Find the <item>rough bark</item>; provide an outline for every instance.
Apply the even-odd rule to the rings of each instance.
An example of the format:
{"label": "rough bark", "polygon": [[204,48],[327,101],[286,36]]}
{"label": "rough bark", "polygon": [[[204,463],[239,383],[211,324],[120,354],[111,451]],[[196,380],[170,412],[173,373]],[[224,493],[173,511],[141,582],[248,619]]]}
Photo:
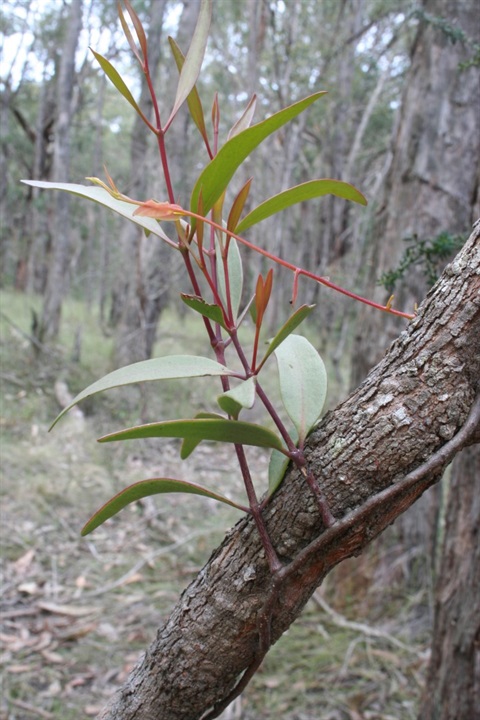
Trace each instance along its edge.
{"label": "rough bark", "polygon": [[[427,297],[417,316],[394,342],[385,358],[346,401],[326,416],[307,440],[307,461],[325,493],[338,523],[325,531],[316,505],[299,472],[290,467],[279,490],[265,512],[265,520],[275,548],[285,565],[297,556],[297,572],[285,582],[278,602],[273,609],[272,638],[275,642],[298,616],[308,599],[329,571],[342,560],[361,553],[365,547],[440,478],[451,445],[457,436],[463,443],[462,427],[480,391],[480,221],[465,247]],[[127,681],[100,715],[101,720],[196,720],[228,694],[238,677],[254,659],[258,641],[257,617],[271,589],[271,579],[252,519],[246,516],[233,528],[191,585],[184,591],[170,617]],[[314,553],[305,550],[314,541]],[[440,452],[439,463],[430,464]]]}
{"label": "rough bark", "polygon": [[474,718],[480,704],[480,545],[478,538],[480,523],[480,498],[478,483],[480,476],[480,443],[464,450],[456,459],[453,466],[446,525],[444,548],[436,596],[432,651],[423,700],[418,720],[456,720],[460,718]]}

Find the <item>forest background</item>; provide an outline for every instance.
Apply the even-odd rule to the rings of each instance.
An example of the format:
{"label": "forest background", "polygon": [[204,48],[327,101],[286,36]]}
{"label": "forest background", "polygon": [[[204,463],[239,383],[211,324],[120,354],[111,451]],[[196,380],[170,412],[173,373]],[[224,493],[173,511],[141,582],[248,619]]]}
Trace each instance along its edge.
{"label": "forest background", "polygon": [[[102,51],[126,77],[136,97],[145,99],[145,91],[118,23],[116,4],[107,0],[45,2],[12,2],[2,10],[0,195],[1,241],[0,249],[3,509],[5,688],[1,712],[8,718],[93,716],[125,675],[182,588],[198,570],[236,516],[180,498],[143,502],[87,542],[78,538],[78,529],[102,498],[129,482],[179,466],[175,443],[106,450],[91,445],[109,416],[119,423],[202,410],[202,397],[177,386],[148,395],[141,389],[92,400],[69,422],[67,439],[45,434],[62,401],[110,369],[157,354],[208,351],[185,309],[178,307],[178,290],[186,290],[181,266],[158,240],[146,237],[99,207],[22,186],[19,178],[80,182],[87,176],[103,176],[103,164],[124,192],[135,197],[165,197],[156,154],[141,124],[99,69],[87,47]],[[466,239],[479,212],[478,60],[480,33],[475,2],[360,0],[320,1],[216,0],[211,38],[198,88],[206,109],[218,91],[224,137],[255,92],[257,121],[316,90],[328,90],[328,96],[251,156],[238,176],[238,188],[253,174],[252,203],[313,177],[333,177],[355,184],[369,200],[367,210],[329,197],[298,206],[261,227],[262,244],[273,252],[383,303],[394,293],[395,306],[410,313]],[[330,576],[298,622],[271,652],[263,669],[228,717],[345,718],[417,717],[428,658],[449,483],[433,488],[359,560],[345,562]],[[328,406],[335,407],[364,377],[406,323],[376,315],[321,287],[301,282],[301,301],[318,304],[305,332],[327,361],[330,384]],[[167,35],[172,34],[186,51],[199,9],[194,0],[135,2],[148,30],[159,97],[173,99],[177,78],[168,50]],[[195,128],[185,110],[168,153],[182,203],[206,160],[197,153]],[[219,489],[234,494],[237,481],[228,454],[217,456],[207,444],[181,469],[191,480],[217,473]],[[277,276],[269,321],[274,328],[290,312],[290,280]],[[248,257],[248,292],[266,266],[261,256]],[[267,459],[256,453],[259,478],[265,476]]]}

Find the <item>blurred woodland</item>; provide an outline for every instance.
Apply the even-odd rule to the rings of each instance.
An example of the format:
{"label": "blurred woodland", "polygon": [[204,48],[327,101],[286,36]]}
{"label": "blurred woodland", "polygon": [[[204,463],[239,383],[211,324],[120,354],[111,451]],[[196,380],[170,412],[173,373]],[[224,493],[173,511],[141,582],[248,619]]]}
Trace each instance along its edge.
{"label": "blurred woodland", "polygon": [[[12,0],[0,10],[2,41],[0,89],[0,270],[3,409],[4,497],[9,497],[6,548],[6,666],[17,680],[30,660],[38,630],[13,613],[36,604],[35,623],[45,614],[70,621],[69,603],[92,605],[96,582],[125,591],[141,569],[121,583],[88,569],[70,526],[77,500],[55,530],[54,546],[73,543],[63,564],[70,579],[52,599],[41,577],[52,569],[40,550],[46,521],[39,516],[40,500],[31,518],[12,488],[16,477],[28,474],[28,458],[9,454],[15,443],[35,443],[57,411],[52,386],[61,378],[73,394],[105,371],[155,355],[158,346],[175,353],[180,342],[188,353],[197,343],[177,294],[190,291],[182,264],[168,246],[97,205],[59,193],[48,193],[20,184],[20,178],[83,183],[88,176],[104,177],[104,165],[121,191],[133,197],[164,199],[166,194],[153,137],[101,71],[88,47],[105,54],[122,74],[141,106],[151,113],[146,85],[119,25],[116,2],[108,0]],[[255,241],[274,253],[383,304],[394,294],[394,307],[411,313],[465,242],[480,212],[480,21],[477,0],[215,0],[213,25],[198,88],[207,120],[217,92],[220,110],[220,134],[224,139],[254,93],[258,97],[254,123],[318,89],[329,93],[250,156],[235,178],[236,191],[253,175],[248,209],[285,188],[315,178],[333,178],[352,183],[368,197],[367,209],[330,196],[295,206],[255,229]],[[285,718],[301,720],[412,718],[462,720],[472,705],[437,716],[429,700],[453,679],[429,670],[429,689],[424,691],[433,618],[439,643],[446,643],[447,620],[438,616],[445,552],[452,549],[460,527],[473,529],[480,516],[472,485],[480,475],[478,444],[460,455],[446,481],[433,487],[360,558],[340,564],[317,595],[305,619],[328,638],[323,622],[370,639],[374,624],[384,622],[383,640],[404,631],[400,645],[373,651],[389,669],[395,700],[382,689],[386,682],[366,649],[372,672],[360,689],[347,682],[349,666],[362,667],[353,637],[337,655],[340,671],[326,661],[324,672],[339,692],[316,696],[315,679],[295,675],[296,697],[288,680],[292,656],[308,652],[311,630],[293,636],[290,656],[280,662],[281,642],[274,650],[274,666],[225,718]],[[93,631],[93,622],[69,637],[64,625],[41,626],[56,646],[44,645],[41,663],[55,669],[40,689],[6,682],[9,700],[0,710],[8,720],[33,717],[72,719],[80,707],[90,717],[99,711],[105,688],[123,682],[130,654],[117,648],[130,637],[134,653],[148,642],[139,605],[158,601],[162,618],[176,592],[142,585],[132,601],[120,600],[117,627],[107,628],[109,604],[97,642],[115,646],[117,674],[88,673],[88,646],[84,646],[77,686],[68,685],[62,664],[69,646]],[[308,322],[308,335],[324,356],[331,380],[329,404],[332,408],[366,377],[407,322],[372,310],[302,278],[298,299],[318,305]],[[197,0],[137,0],[133,3],[147,30],[155,88],[165,111],[172,105],[178,76],[166,39],[171,34],[186,53],[198,13]],[[169,136],[168,150],[178,202],[187,204],[196,179],[208,160],[186,107]],[[173,546],[184,536],[183,511],[173,503],[180,519],[155,514],[153,503],[144,506],[145,537]],[[82,462],[101,465],[99,484],[138,462],[154,467],[169,460],[154,454],[91,459],[80,444],[75,451]],[[291,278],[276,271],[269,321],[275,328],[291,311]],[[178,592],[206,558],[196,545],[169,566]],[[100,405],[97,415],[148,414],[159,409],[144,395],[126,398],[127,409]],[[261,255],[248,255],[247,296],[268,264]],[[118,526],[111,541],[102,536],[109,570],[115,567],[115,554],[127,538]],[[474,703],[473,677],[463,665],[457,680]],[[458,556],[477,564],[464,572],[480,581],[478,552],[471,558],[466,544]],[[449,485],[458,486],[471,502],[449,503]],[[138,532],[130,549],[151,558]],[[160,408],[189,399],[173,395],[159,400]],[[98,696],[77,701],[70,697],[89,688]],[[123,640],[114,635],[122,623],[133,623]],[[50,451],[57,459],[64,452],[59,439]],[[147,611],[150,633],[159,619]],[[308,690],[314,707],[298,699]],[[194,473],[210,460],[201,456]],[[31,556],[28,533],[36,536]],[[145,567],[164,572],[149,559]],[[26,407],[24,393],[37,399]],[[14,533],[26,523],[21,541]],[[273,698],[270,710],[261,692]],[[442,658],[441,646],[431,656]]]}

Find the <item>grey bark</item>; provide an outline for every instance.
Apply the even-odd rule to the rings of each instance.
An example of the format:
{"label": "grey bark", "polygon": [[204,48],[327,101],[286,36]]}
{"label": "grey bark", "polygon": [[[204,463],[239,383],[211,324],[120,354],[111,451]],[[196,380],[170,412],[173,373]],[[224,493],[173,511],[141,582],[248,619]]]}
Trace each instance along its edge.
{"label": "grey bark", "polygon": [[[363,265],[367,278],[364,294],[385,304],[390,293],[375,283],[384,272],[397,268],[406,246],[402,238],[417,235],[419,239],[433,238],[444,231],[454,234],[466,233],[478,216],[478,191],[480,144],[479,122],[480,98],[479,67],[461,71],[458,64],[467,59],[471,51],[464,42],[453,42],[437,23],[421,20],[411,51],[411,63],[406,80],[392,145],[392,160],[384,185]],[[438,492],[434,490],[430,493],[397,523],[395,541],[399,555],[411,548],[420,549],[416,561],[407,563],[412,583],[420,579],[423,584],[430,582],[435,560],[440,499]],[[361,309],[356,320],[352,370],[352,387],[356,387],[380,358],[398,331],[398,324]],[[440,18],[462,30],[470,37],[480,39],[477,17],[477,3],[473,0],[463,0],[455,4],[450,0],[424,0],[420,7],[433,18]],[[421,271],[413,267],[395,288],[394,306],[412,312],[414,302],[419,302],[426,293],[426,283]]]}
{"label": "grey bark", "polygon": [[[377,279],[386,271],[397,267],[405,246],[401,239],[417,234],[419,238],[433,238],[442,231],[467,234],[479,214],[479,168],[477,159],[480,155],[479,113],[480,109],[480,74],[478,66],[461,72],[458,65],[469,57],[470,49],[460,42],[453,44],[439,27],[421,21],[412,50],[410,67],[403,95],[393,143],[393,157],[384,186],[364,265],[368,270],[366,293],[380,302],[387,302],[388,296],[386,289],[376,286]],[[379,359],[397,332],[397,327],[367,312],[361,312],[358,319],[351,387],[356,386]],[[424,11],[451,22],[478,41],[480,37],[477,3],[473,0],[454,2],[450,0],[423,0]],[[421,274],[411,271],[395,290],[395,306],[412,312],[412,297],[420,302],[427,288]]]}
{"label": "grey bark", "polygon": [[432,650],[419,720],[457,720],[461,718],[474,718],[480,707],[480,544],[478,536],[480,525],[480,443],[462,451],[453,464],[442,561],[436,595]]}
{"label": "grey bark", "polygon": [[[289,467],[283,483],[264,514],[273,545],[285,565],[297,556],[297,571],[283,586],[279,601],[273,607],[272,638],[275,642],[300,613],[310,596],[333,566],[358,553],[422,495],[425,490],[441,478],[442,466],[464,442],[463,426],[472,406],[477,407],[477,426],[480,404],[480,222],[463,250],[444,273],[419,310],[419,314],[399,336],[387,354],[355,392],[334,411],[328,414],[308,438],[306,450],[307,462],[324,491],[338,523],[325,531],[316,505],[299,472]],[[254,659],[258,642],[257,619],[271,588],[271,578],[252,518],[245,517],[232,529],[190,586],[185,590],[169,618],[128,679],[99,716],[103,720],[196,720],[228,694],[238,677]],[[313,541],[315,551],[305,551]]]}
{"label": "grey bark", "polygon": [[[82,12],[83,0],[72,0],[65,39],[62,49],[57,90],[57,115],[54,134],[54,148],[53,175],[56,182],[65,182],[69,181],[71,132],[71,124],[74,110],[75,56],[82,25]],[[61,307],[68,285],[70,253],[70,219],[69,214],[70,200],[67,193],[57,193],[55,199],[55,208],[52,238],[52,251],[40,326],[39,339],[42,341],[56,339],[60,327]]]}

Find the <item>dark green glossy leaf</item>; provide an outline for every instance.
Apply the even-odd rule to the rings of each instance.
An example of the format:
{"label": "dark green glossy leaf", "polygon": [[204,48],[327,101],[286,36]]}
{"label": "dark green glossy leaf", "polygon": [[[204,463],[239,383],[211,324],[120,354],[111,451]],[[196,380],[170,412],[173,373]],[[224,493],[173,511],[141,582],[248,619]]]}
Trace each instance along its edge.
{"label": "dark green glossy leaf", "polygon": [[82,400],[93,395],[113,388],[137,383],[171,379],[176,379],[209,376],[233,375],[233,372],[226,367],[208,358],[197,356],[174,355],[142,361],[116,370],[92,384],[76,396],[72,402],[56,418],[50,429],[55,425],[66,412]]}
{"label": "dark green glossy leaf", "polygon": [[345,182],[327,179],[309,181],[284,191],[270,198],[258,206],[243,218],[234,231],[238,234],[269,217],[295,204],[328,194],[356,202],[363,205],[367,204],[365,197],[353,186]]}
{"label": "dark green glossy leaf", "polygon": [[106,435],[99,439],[99,442],[105,442],[155,437],[164,437],[189,438],[200,441],[207,440],[274,448],[284,451],[282,440],[274,433],[265,427],[256,424],[226,419],[209,419],[192,419],[178,420],[147,424],[130,428]]}
{"label": "dark green glossy leaf", "polygon": [[154,478],[135,483],[121,491],[107,502],[90,518],[81,531],[82,536],[89,534],[107,520],[115,515],[128,505],[142,498],[156,494],[173,493],[186,493],[198,495],[210,498],[244,511],[247,509],[224,496],[192,483],[180,480],[168,478]]}
{"label": "dark green glossy leaf", "polygon": [[204,214],[208,213],[227,186],[238,168],[251,153],[264,139],[301,113],[325,93],[318,92],[276,113],[265,120],[244,130],[227,141],[214,158],[204,169],[195,183],[191,199],[191,210],[197,213],[198,205],[198,199],[201,189],[203,193]]}

